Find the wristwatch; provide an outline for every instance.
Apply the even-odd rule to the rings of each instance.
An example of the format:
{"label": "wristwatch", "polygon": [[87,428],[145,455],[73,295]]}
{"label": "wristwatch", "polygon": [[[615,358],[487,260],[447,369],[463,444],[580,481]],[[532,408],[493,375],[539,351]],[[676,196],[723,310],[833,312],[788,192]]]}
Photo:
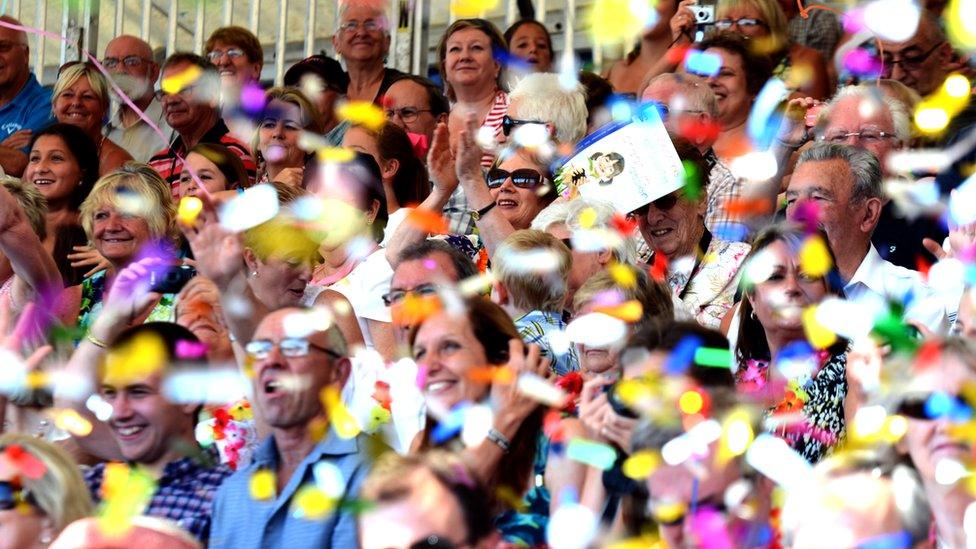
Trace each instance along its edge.
{"label": "wristwatch", "polygon": [[493,200],[490,204],[478,210],[469,210],[469,213],[474,221],[477,221],[489,212],[495,207],[497,203]]}

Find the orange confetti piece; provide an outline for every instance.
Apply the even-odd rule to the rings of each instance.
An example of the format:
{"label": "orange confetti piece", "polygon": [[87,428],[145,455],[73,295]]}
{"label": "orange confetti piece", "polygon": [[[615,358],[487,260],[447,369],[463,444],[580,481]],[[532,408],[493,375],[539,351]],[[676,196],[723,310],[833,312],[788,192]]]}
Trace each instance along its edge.
{"label": "orange confetti piece", "polygon": [[643,306],[638,300],[631,300],[614,306],[603,306],[594,308],[594,312],[599,312],[626,322],[636,322],[641,319],[643,312]]}
{"label": "orange confetti piece", "polygon": [[493,383],[509,384],[513,382],[514,376],[511,370],[505,367],[491,366],[485,366],[481,367],[474,367],[470,368],[467,374],[468,378],[476,382],[488,384]]}
{"label": "orange confetti piece", "polygon": [[392,323],[403,326],[413,326],[419,324],[429,317],[438,312],[442,309],[442,304],[440,298],[436,295],[419,296],[409,293],[404,298],[402,302],[395,304],[391,308]]}
{"label": "orange confetti piece", "polygon": [[748,217],[752,214],[763,214],[767,212],[770,204],[767,200],[759,199],[745,199],[743,198],[730,200],[725,203],[725,210],[731,219],[740,219],[744,217]]}
{"label": "orange confetti piece", "polygon": [[443,216],[433,212],[419,209],[415,209],[410,212],[405,221],[408,224],[415,227],[420,230],[430,234],[440,235],[449,233],[449,228],[447,223]]}

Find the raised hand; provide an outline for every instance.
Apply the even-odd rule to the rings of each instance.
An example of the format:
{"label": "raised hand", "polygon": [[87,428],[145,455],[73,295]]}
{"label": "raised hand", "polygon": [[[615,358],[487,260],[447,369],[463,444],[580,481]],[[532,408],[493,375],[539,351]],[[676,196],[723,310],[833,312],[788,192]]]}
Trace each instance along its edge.
{"label": "raised hand", "polygon": [[111,288],[103,300],[103,309],[96,319],[90,331],[93,336],[102,341],[110,341],[121,331],[147,315],[162,297],[159,293],[150,291],[150,276],[153,271],[157,272],[168,268],[171,262],[157,257],[148,257],[132,263],[117,273],[113,280]]}
{"label": "raised hand", "polygon": [[234,278],[243,272],[243,245],[241,235],[225,229],[219,224],[214,204],[208,197],[199,197],[203,204],[203,208],[192,224],[180,221],[180,228],[187,239],[193,252],[198,272],[222,288],[226,288]]}
{"label": "raised hand", "polygon": [[491,398],[496,411],[496,416],[504,422],[519,425],[540,405],[539,401],[521,392],[517,387],[517,379],[524,374],[532,374],[549,380],[553,378],[548,359],[542,358],[540,348],[533,344],[525,345],[519,338],[514,338],[509,341],[509,362],[501,368],[509,369],[511,381],[506,383],[498,382],[493,383],[491,389]]}
{"label": "raised hand", "polygon": [[976,223],[971,223],[951,229],[948,236],[949,244],[949,250],[944,249],[941,244],[929,238],[922,239],[924,247],[938,259],[953,258],[965,253],[973,253],[976,246]]}
{"label": "raised hand", "polygon": [[282,169],[274,178],[274,181],[301,188],[304,174],[304,167],[290,167]]}
{"label": "raised hand", "polygon": [[476,138],[478,130],[478,125],[473,113],[468,113],[464,120],[464,128],[459,135],[456,157],[456,170],[457,178],[461,181],[482,180],[481,160],[484,153],[477,143]]}
{"label": "raised hand", "polygon": [[82,246],[74,246],[75,253],[66,255],[72,267],[93,267],[83,276],[89,277],[103,270],[111,268],[111,263],[106,259],[92,246],[87,245]]}
{"label": "raised hand", "polygon": [[433,191],[442,195],[445,199],[451,195],[458,185],[458,179],[456,171],[456,159],[450,148],[450,135],[447,123],[441,122],[435,128],[430,149],[427,156],[428,165]]}
{"label": "raised hand", "polygon": [[10,134],[7,138],[0,142],[0,146],[8,147],[14,149],[21,149],[29,145],[32,135],[32,131],[29,129],[23,129]]}
{"label": "raised hand", "polygon": [[696,18],[690,6],[697,5],[697,0],[682,0],[679,4],[675,13],[670,22],[670,27],[673,40],[677,41],[683,37],[689,42],[693,40],[696,24]]}

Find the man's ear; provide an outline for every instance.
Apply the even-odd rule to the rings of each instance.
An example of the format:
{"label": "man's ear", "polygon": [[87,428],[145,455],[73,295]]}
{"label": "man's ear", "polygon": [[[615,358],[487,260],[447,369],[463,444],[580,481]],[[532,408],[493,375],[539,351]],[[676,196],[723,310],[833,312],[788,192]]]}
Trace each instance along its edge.
{"label": "man's ear", "polygon": [[346,357],[333,360],[332,375],[329,381],[330,385],[334,385],[340,388],[340,389],[345,386],[351,371],[351,363],[350,359]]}
{"label": "man's ear", "polygon": [[504,284],[497,280],[492,283],[492,292],[491,297],[492,301],[501,306],[508,304],[509,300],[509,295],[507,289]]}
{"label": "man's ear", "polygon": [[880,214],[883,207],[883,201],[881,198],[873,197],[866,199],[864,213],[859,223],[859,227],[862,232],[869,234],[874,230],[877,225],[880,218]]}
{"label": "man's ear", "polygon": [[249,247],[245,247],[242,254],[247,268],[248,274],[257,270],[259,262],[257,257],[253,250]]}

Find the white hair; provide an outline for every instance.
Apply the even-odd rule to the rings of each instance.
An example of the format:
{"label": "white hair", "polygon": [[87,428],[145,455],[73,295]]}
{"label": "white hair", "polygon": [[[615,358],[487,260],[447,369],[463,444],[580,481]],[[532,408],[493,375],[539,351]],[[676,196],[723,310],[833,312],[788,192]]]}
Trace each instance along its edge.
{"label": "white hair", "polygon": [[648,81],[642,92],[642,97],[647,98],[643,95],[652,84],[663,82],[671,82],[679,88],[690,110],[701,110],[715,119],[718,115],[717,98],[703,78],[695,75],[676,73],[662,73]]}
{"label": "white hair", "polygon": [[[593,216],[592,222],[587,229],[616,231],[612,226],[612,220],[616,211],[613,206],[604,201],[580,197],[573,200],[554,202],[541,211],[533,220],[531,225],[532,229],[545,231],[554,225],[563,224],[571,231],[582,230],[581,216],[586,212],[587,217]],[[611,248],[614,258],[621,263],[632,265],[636,263],[636,245],[632,237],[621,237],[619,243]]]}
{"label": "white hair", "polygon": [[586,135],[588,114],[584,89],[577,81],[569,90],[560,81],[559,75],[551,73],[533,73],[523,77],[509,94],[510,103],[508,109],[510,117],[518,119],[541,121],[555,125],[555,139],[560,143],[574,144]]}
{"label": "white hair", "polygon": [[911,121],[908,109],[902,102],[885,94],[880,87],[864,84],[846,86],[840,89],[834,96],[820,114],[820,120],[825,121],[829,119],[831,109],[841,101],[850,98],[855,98],[862,102],[868,102],[878,107],[883,105],[890,114],[895,135],[902,145],[908,144],[911,139]]}
{"label": "white hair", "polygon": [[389,36],[392,31],[390,18],[387,12],[389,3],[381,0],[339,0],[335,21],[336,29],[337,34],[343,22],[343,16],[349,7],[356,5],[360,5],[371,8],[379,13],[379,18],[385,26],[383,30],[386,36]]}

